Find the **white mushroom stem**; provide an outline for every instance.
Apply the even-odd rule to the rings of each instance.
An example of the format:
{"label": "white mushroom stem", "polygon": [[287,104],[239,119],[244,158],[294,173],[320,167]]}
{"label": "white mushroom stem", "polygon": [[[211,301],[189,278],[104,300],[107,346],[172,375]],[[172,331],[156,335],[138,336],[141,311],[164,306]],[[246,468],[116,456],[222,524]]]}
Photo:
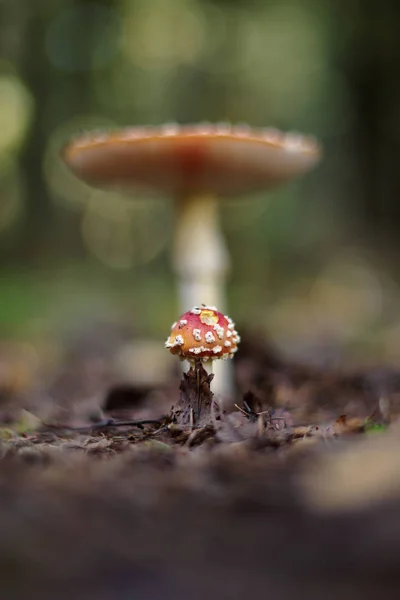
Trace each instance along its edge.
{"label": "white mushroom stem", "polygon": [[[210,361],[203,362],[203,367],[208,374],[214,373],[214,378],[211,385],[212,391],[217,402],[222,408],[233,405],[235,395],[234,382],[233,365],[231,360],[225,360],[218,359]],[[183,365],[190,364],[183,360]],[[187,372],[186,367],[183,371]]]}
{"label": "white mushroom stem", "polygon": [[[217,307],[222,312],[226,312],[226,298],[225,294],[226,280],[230,265],[229,256],[225,241],[219,226],[218,207],[216,200],[208,195],[182,199],[178,204],[172,262],[179,281],[179,294],[180,310],[184,312],[199,304],[204,304]],[[213,391],[220,400],[233,396],[233,369],[230,361],[215,360],[213,367],[214,376],[213,385]],[[184,360],[183,365],[185,371],[188,367],[188,363]]]}

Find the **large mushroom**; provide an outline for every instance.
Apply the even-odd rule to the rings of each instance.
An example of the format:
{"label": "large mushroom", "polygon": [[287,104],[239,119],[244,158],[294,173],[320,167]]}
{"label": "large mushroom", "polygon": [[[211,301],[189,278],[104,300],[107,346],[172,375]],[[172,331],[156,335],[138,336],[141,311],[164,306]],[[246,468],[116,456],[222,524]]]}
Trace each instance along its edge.
{"label": "large mushroom", "polygon": [[[135,127],[114,131],[79,135],[64,147],[62,155],[67,164],[75,174],[89,184],[103,188],[116,188],[137,192],[156,192],[173,196],[176,200],[176,220],[173,250],[173,265],[179,279],[180,307],[183,312],[200,303],[217,306],[226,312],[225,282],[229,264],[229,254],[218,222],[218,202],[226,198],[270,189],[305,173],[317,164],[320,158],[320,148],[314,139],[297,134],[280,132],[275,129],[253,129],[246,125],[213,124],[184,125],[168,124],[163,126]],[[221,363],[215,373],[215,392],[226,396],[232,392],[232,377],[228,370],[228,363]]]}

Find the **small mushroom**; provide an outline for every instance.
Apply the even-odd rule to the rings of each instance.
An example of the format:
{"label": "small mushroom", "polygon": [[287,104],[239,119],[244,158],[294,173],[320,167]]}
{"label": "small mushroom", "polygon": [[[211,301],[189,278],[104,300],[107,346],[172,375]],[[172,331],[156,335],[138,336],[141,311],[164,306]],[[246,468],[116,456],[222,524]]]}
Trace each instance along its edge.
{"label": "small mushroom", "polygon": [[165,347],[173,353],[190,362],[200,359],[206,363],[221,358],[225,360],[232,358],[237,351],[240,338],[231,319],[220,312],[213,306],[202,305],[201,307],[196,306],[189,311],[183,314],[181,318],[173,324],[170,335],[165,343]]}
{"label": "small mushroom", "polygon": [[203,366],[204,362],[210,367],[214,361],[218,359],[227,360],[233,358],[238,349],[240,337],[231,318],[218,311],[216,307],[203,305],[194,307],[185,313],[172,325],[170,334],[165,343],[165,347],[173,354],[177,355],[183,360],[188,360],[191,366],[188,373],[184,375],[181,387],[180,409],[178,413],[182,424],[208,424],[210,420],[211,403],[213,394],[210,389],[212,376],[208,376]]}
{"label": "small mushroom", "polygon": [[[226,311],[225,282],[229,266],[229,255],[218,221],[218,200],[273,188],[307,172],[318,163],[321,153],[320,148],[314,139],[293,133],[282,133],[274,129],[253,129],[246,125],[206,124],[194,125],[167,124],[160,127],[133,127],[114,132],[91,133],[79,135],[64,147],[62,155],[66,163],[76,175],[88,183],[103,188],[115,187],[138,192],[148,191],[172,195],[176,200],[177,213],[173,249],[173,265],[178,276],[181,310],[186,310],[200,299],[208,304],[219,306]],[[232,392],[232,376],[226,371],[219,378],[218,392],[227,395]]]}

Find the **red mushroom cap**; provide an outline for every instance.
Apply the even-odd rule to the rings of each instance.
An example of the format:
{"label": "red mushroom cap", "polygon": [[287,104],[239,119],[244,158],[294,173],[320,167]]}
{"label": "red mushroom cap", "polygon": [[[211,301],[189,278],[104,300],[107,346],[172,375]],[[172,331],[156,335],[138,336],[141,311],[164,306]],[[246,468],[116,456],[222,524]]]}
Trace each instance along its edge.
{"label": "red mushroom cap", "polygon": [[314,139],[293,133],[282,133],[274,129],[252,129],[245,125],[232,126],[228,124],[211,125],[207,124],[180,126],[173,124],[160,127],[134,127],[115,132],[84,134],[77,137],[65,146],[61,155],[74,173],[88,183],[102,188],[111,187],[141,191],[157,190],[163,193],[172,193],[180,196],[201,193],[217,195],[222,197],[268,189],[309,171],[320,160],[321,150]]}
{"label": "red mushroom cap", "polygon": [[218,311],[215,307],[202,305],[201,307],[195,307],[183,314],[177,322],[172,325],[171,332],[164,346],[172,353],[179,355],[182,359],[193,360],[200,357],[204,362],[220,358],[225,359],[232,358],[237,350],[237,346],[240,340],[233,321],[227,316]]}

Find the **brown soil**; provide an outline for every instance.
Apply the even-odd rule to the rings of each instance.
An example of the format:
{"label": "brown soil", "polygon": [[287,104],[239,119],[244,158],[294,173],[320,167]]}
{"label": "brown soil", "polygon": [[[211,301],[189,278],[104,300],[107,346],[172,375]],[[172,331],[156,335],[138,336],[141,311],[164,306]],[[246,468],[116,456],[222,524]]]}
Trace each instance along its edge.
{"label": "brown soil", "polygon": [[291,364],[245,335],[236,363],[236,374],[240,397],[229,407],[216,407],[210,377],[203,371],[188,373],[179,387],[173,379],[154,397],[154,390],[136,390],[134,385],[108,388],[97,413],[89,401],[80,413],[76,406],[80,400],[56,404],[42,388],[41,393],[20,395],[15,389],[3,390],[0,453],[0,548],[1,598],[109,600],[238,599],[251,597],[359,600],[400,598],[400,526],[399,409],[400,373],[379,371],[348,373]]}

